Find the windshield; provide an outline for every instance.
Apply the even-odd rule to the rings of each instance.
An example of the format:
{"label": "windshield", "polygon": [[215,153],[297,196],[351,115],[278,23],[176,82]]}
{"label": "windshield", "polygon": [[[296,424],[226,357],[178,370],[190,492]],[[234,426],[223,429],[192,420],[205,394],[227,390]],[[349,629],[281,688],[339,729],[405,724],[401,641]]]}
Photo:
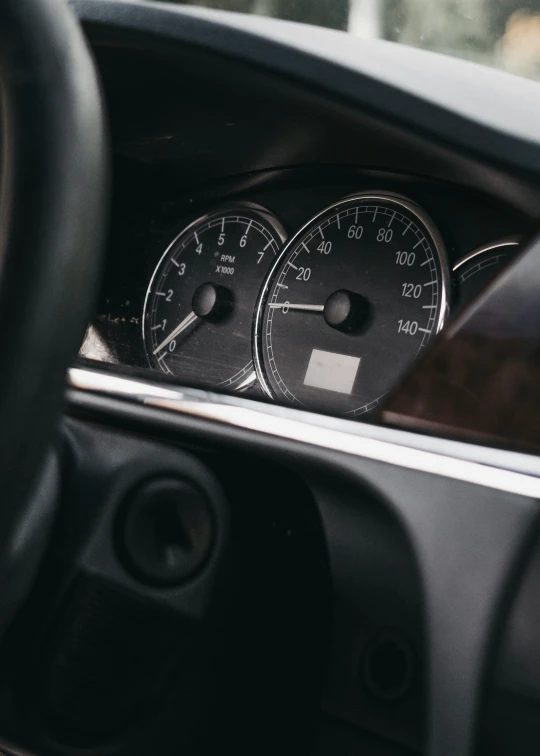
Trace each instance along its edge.
{"label": "windshield", "polygon": [[175,0],[180,3],[263,15],[344,30],[363,38],[377,38],[422,48],[498,67],[522,76],[540,79],[540,0]]}

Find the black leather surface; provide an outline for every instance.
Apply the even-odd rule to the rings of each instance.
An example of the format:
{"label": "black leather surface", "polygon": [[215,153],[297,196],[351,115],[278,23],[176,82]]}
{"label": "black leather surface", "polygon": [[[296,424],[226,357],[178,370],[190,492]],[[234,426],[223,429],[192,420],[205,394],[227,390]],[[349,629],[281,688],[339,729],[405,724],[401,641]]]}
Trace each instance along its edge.
{"label": "black leather surface", "polygon": [[0,4],[0,82],[2,142],[2,164],[0,194],[0,630],[25,594],[42,550],[55,499],[51,476],[47,491],[33,497],[62,404],[65,370],[75,357],[85,329],[94,294],[102,238],[107,176],[103,115],[95,70],[77,22],[63,0],[3,0]]}

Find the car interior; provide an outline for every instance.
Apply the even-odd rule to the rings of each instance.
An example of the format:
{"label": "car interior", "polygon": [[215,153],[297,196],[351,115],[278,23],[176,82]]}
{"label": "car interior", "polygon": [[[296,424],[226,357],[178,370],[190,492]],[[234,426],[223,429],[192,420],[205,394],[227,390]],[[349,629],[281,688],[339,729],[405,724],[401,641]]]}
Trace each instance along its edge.
{"label": "car interior", "polygon": [[[260,2],[255,13],[143,0],[1,0],[0,5],[0,385],[0,753],[9,756],[204,756],[221,752],[318,756],[536,756],[540,749],[540,81],[449,54],[265,15]],[[505,44],[511,45],[523,15],[509,22]]]}

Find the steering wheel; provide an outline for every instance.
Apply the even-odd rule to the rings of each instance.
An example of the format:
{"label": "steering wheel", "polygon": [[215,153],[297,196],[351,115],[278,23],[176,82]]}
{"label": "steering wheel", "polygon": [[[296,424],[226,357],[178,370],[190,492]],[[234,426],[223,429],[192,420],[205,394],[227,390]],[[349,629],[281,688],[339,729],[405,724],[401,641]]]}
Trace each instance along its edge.
{"label": "steering wheel", "polygon": [[107,197],[107,155],[100,95],[94,67],[77,21],[62,0],[6,0],[0,4],[0,84],[2,144],[0,198],[0,348],[3,368],[0,372],[0,566],[0,630],[7,625],[25,597],[33,581],[55,513],[60,484],[56,438],[59,418],[62,410],[66,370],[76,356],[95,295]]}

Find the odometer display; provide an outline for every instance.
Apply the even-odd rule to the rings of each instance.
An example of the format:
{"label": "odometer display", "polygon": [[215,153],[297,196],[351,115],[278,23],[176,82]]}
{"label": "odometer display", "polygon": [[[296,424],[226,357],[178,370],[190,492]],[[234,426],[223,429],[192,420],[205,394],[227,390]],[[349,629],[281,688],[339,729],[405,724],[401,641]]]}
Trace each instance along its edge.
{"label": "odometer display", "polygon": [[443,244],[436,229],[423,211],[413,203],[400,197],[381,193],[348,198],[328,208],[307,224],[288,244],[270,274],[258,308],[256,324],[257,371],[268,392],[279,399],[334,413],[360,415],[376,407],[383,395],[393,387],[418,354],[442,326],[447,310],[448,267]]}

